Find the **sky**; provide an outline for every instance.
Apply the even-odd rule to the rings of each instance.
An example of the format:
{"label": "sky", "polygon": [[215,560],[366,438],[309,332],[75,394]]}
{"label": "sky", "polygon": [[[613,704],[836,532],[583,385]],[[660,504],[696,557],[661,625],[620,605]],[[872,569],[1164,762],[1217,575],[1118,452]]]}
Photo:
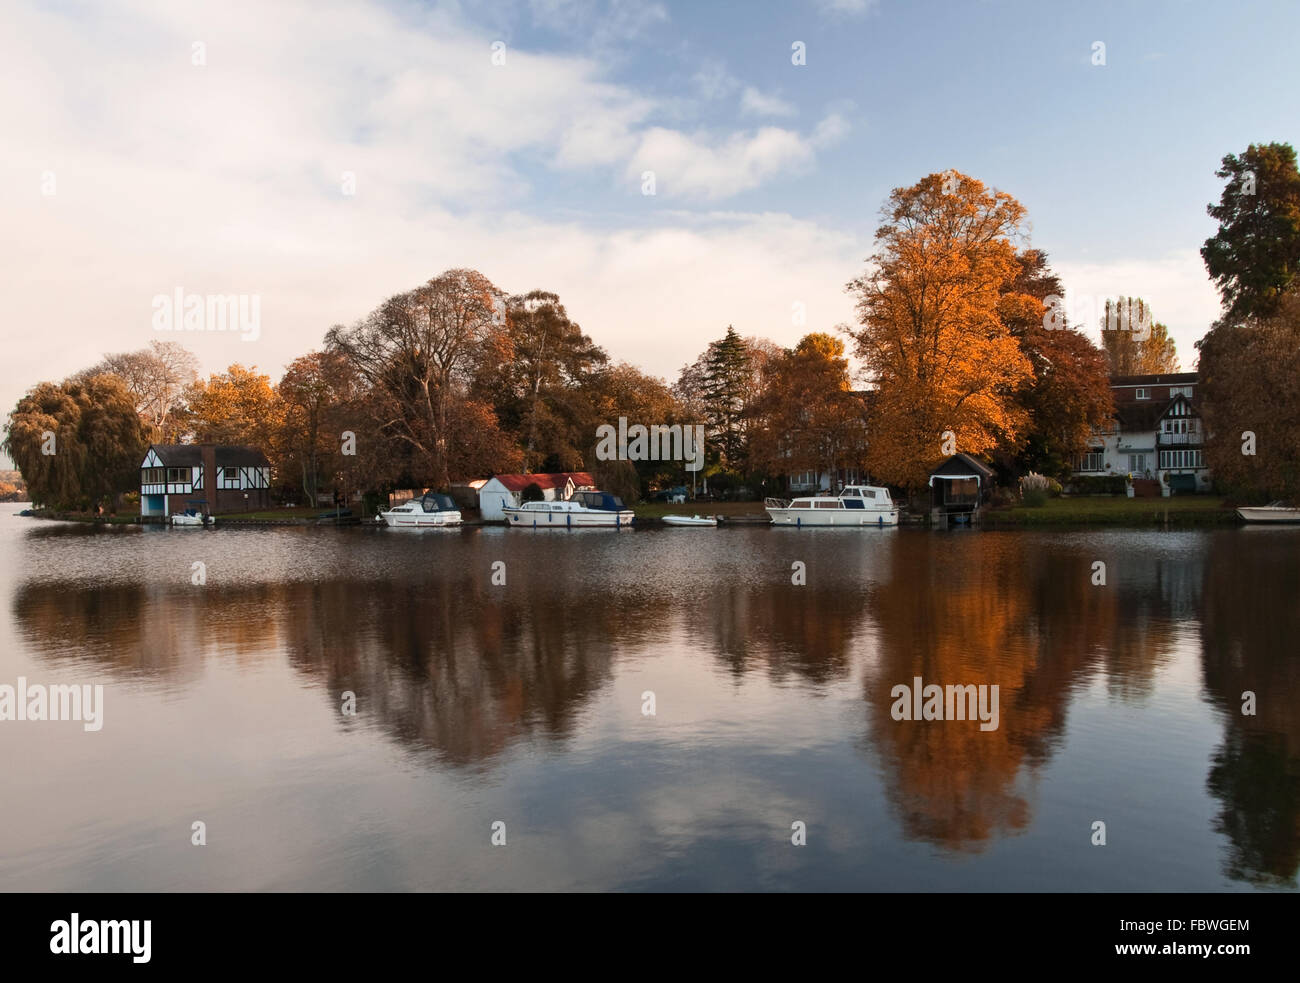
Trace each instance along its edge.
{"label": "sky", "polygon": [[[1205,207],[1220,196],[1219,159],[1257,142],[1296,142],[1300,4],[1173,2],[1046,4],[1039,1],[810,0],[734,3],[526,0],[450,3],[365,0],[39,2],[7,0],[0,44],[0,274],[6,310],[0,404],[11,408],[26,389],[157,339],[180,341],[199,355],[205,375],[237,362],[278,378],[289,360],[319,346],[328,327],[355,322],[386,298],[454,267],[475,267],[506,292],[556,291],[573,319],[612,356],[670,380],[728,327],[783,343],[854,320],[846,283],[862,271],[889,191],[953,167],[1015,196],[1028,210],[1027,243],[1047,252],[1079,319],[1108,295],[1144,296],[1171,330],[1185,369],[1220,305],[1197,251],[1215,227]],[[156,299],[177,293],[255,298],[257,331],[159,331]]]}

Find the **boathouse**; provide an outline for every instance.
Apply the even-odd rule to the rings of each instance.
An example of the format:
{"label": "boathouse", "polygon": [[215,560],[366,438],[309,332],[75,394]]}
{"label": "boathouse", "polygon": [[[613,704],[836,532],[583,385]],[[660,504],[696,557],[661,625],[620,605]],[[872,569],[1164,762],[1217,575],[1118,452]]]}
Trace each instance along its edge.
{"label": "boathouse", "polygon": [[542,491],[542,501],[567,501],[576,491],[595,490],[596,484],[591,474],[584,472],[561,473],[513,474],[497,475],[483,483],[478,492],[478,500],[481,517],[486,520],[504,520],[504,507],[516,508],[523,504],[525,490],[534,483]]}
{"label": "boathouse", "polygon": [[991,467],[965,453],[958,453],[946,459],[931,471],[928,482],[931,489],[931,516],[933,525],[940,526],[969,523],[975,519],[979,509],[988,499],[991,492],[994,474]]}
{"label": "boathouse", "polygon": [[155,517],[162,518],[194,508],[211,515],[269,508],[270,464],[263,452],[254,447],[208,444],[152,444],[141,466],[140,505],[142,518]]}

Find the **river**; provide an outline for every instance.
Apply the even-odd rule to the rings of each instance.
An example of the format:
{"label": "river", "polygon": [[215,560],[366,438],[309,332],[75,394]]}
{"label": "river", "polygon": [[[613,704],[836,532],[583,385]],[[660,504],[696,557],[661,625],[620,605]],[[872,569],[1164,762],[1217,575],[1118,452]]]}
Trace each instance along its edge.
{"label": "river", "polygon": [[[76,721],[0,720],[4,802],[0,831],[2,890],[171,891],[288,890],[915,890],[1140,891],[1296,889],[1300,843],[1300,529],[1020,531],[803,530],[760,527],[539,532],[490,527],[424,531],[359,528],[103,528],[0,515],[0,684],[104,686],[100,729]],[[974,720],[899,720],[894,689],[922,684],[998,686],[996,728]]]}

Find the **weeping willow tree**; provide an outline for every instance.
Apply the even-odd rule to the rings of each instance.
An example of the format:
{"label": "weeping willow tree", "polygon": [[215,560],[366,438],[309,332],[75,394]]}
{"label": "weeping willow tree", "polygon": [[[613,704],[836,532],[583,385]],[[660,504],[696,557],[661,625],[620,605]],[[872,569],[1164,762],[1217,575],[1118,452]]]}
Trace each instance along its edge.
{"label": "weeping willow tree", "polygon": [[139,467],[148,445],[148,431],[139,416],[134,398],[120,377],[106,373],[37,385],[21,398],[8,417],[7,436],[2,445],[22,473],[34,504],[71,508],[87,508],[108,500],[117,501],[123,493],[138,485]]}

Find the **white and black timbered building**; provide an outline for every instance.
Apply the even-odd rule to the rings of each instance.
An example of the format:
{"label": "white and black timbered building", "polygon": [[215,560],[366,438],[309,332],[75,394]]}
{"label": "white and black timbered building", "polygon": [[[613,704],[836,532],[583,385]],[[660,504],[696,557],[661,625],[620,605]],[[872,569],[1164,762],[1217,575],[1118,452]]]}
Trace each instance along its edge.
{"label": "white and black timbered building", "polygon": [[1109,429],[1094,433],[1091,449],[1073,464],[1075,475],[1129,475],[1163,480],[1162,484],[1171,493],[1203,492],[1211,489],[1211,475],[1204,458],[1205,433],[1200,414],[1199,375],[1192,373],[1113,377],[1111,381],[1115,410]]}
{"label": "white and black timbered building", "polygon": [[155,444],[150,447],[141,467],[141,517],[165,517],[194,508],[212,515],[270,507],[269,489],[271,481],[269,461],[261,451],[253,447],[206,444],[199,445]]}

